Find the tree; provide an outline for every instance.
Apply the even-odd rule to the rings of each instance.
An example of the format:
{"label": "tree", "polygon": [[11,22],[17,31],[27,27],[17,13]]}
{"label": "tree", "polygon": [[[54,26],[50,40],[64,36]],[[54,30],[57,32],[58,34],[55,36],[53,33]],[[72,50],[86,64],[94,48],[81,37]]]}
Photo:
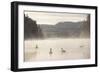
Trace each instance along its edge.
{"label": "tree", "polygon": [[90,15],[87,15],[87,19],[86,17],[87,20],[82,22],[82,23],[81,30],[82,28],[80,36],[83,37],[90,37]]}
{"label": "tree", "polygon": [[39,28],[35,20],[32,20],[32,19],[27,16],[29,15],[25,16],[24,14],[24,38],[26,39],[35,38],[39,38],[40,36],[44,36],[42,34],[42,30],[40,28],[40,26]]}

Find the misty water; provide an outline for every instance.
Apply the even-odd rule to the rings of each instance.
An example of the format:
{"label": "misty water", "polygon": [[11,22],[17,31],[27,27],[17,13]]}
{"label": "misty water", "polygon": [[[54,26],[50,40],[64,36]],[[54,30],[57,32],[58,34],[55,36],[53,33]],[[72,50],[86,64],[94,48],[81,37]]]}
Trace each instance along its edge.
{"label": "misty water", "polygon": [[[26,62],[37,61],[41,61],[56,60],[68,60],[83,59],[89,59],[90,57],[90,39],[88,38],[67,38],[69,39],[65,38],[49,38],[51,39],[47,39],[39,40],[41,39],[35,40],[37,39],[25,40],[24,43],[24,48],[25,46],[24,55],[24,61]],[[52,53],[50,51],[50,47],[52,50],[51,49]],[[63,49],[63,50],[61,49],[62,47]]]}

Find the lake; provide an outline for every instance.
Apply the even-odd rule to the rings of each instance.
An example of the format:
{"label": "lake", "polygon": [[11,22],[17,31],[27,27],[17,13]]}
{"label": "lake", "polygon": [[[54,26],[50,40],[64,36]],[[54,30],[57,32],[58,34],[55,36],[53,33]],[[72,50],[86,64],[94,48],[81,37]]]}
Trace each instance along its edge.
{"label": "lake", "polygon": [[24,60],[25,62],[40,61],[46,61],[50,60],[48,61],[61,60],[69,60],[84,59],[89,59],[90,57],[90,39],[88,38],[48,38],[50,39],[46,39],[40,40],[41,39],[35,40],[37,39],[25,40],[24,43],[24,48],[25,46],[24,55]]}

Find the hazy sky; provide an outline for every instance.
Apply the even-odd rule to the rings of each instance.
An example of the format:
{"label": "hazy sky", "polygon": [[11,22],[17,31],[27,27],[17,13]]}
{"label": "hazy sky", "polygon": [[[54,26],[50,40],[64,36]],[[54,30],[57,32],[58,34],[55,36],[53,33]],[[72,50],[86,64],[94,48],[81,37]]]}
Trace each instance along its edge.
{"label": "hazy sky", "polygon": [[32,18],[32,19],[37,21],[37,24],[45,24],[54,25],[59,22],[65,22],[70,21],[68,22],[72,21],[70,22],[76,22],[86,20],[87,14],[82,14],[68,13],[63,13],[49,12],[35,12],[37,11],[33,12],[35,11],[28,12],[30,11],[25,11],[25,15],[28,15],[28,17]]}

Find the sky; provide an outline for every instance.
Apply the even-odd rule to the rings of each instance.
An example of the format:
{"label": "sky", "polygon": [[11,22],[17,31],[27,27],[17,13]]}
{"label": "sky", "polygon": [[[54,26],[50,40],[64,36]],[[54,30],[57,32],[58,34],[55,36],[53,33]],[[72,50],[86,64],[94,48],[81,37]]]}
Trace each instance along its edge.
{"label": "sky", "polygon": [[86,20],[87,16],[87,14],[71,13],[67,13],[55,12],[41,12],[37,11],[39,12],[33,11],[25,11],[25,15],[32,19],[32,20],[36,20],[37,24],[41,24],[42,26],[42,24],[53,25],[57,24],[59,22],[77,22]]}

